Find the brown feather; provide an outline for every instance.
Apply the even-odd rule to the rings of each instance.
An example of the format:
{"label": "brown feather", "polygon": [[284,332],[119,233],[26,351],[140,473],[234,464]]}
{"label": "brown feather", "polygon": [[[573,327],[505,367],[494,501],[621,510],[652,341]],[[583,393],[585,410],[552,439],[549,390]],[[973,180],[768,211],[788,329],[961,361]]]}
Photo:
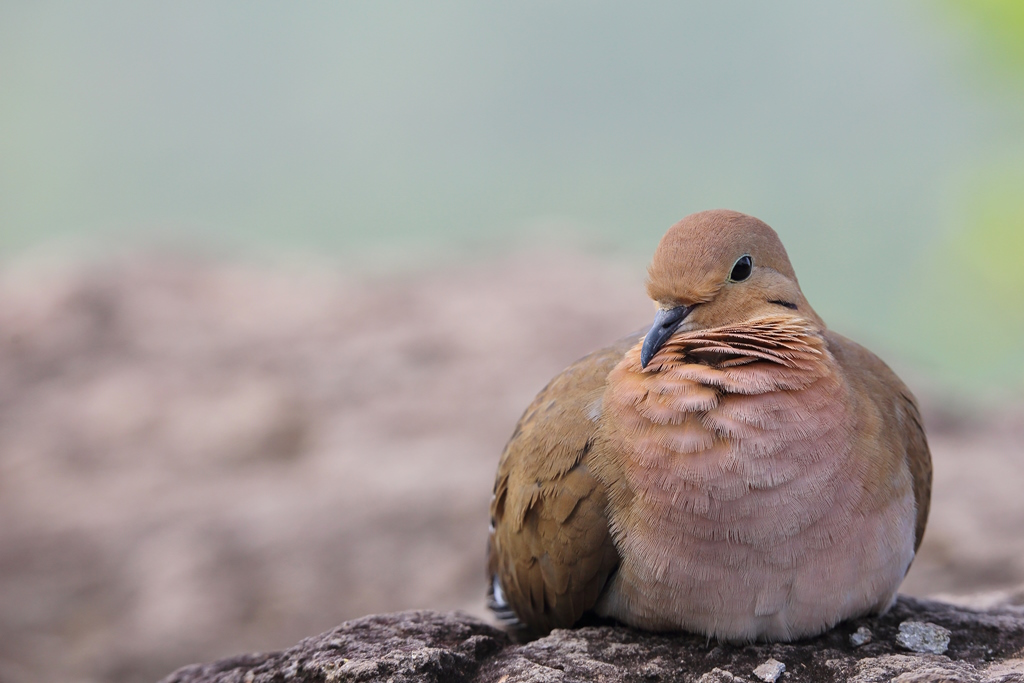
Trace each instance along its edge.
{"label": "brown feather", "polygon": [[863,403],[878,406],[885,422],[884,432],[894,441],[889,445],[893,452],[905,454],[903,462],[911,474],[916,508],[915,537],[915,551],[919,548],[926,528],[929,510],[932,479],[932,461],[917,403],[911,392],[893,371],[880,359],[862,346],[833,332],[827,332],[830,348],[843,365],[848,374],[861,388]]}
{"label": "brown feather", "polygon": [[521,622],[540,634],[553,628],[570,626],[595,604],[605,582],[619,561],[609,530],[605,512],[607,493],[590,471],[588,463],[593,454],[597,424],[593,417],[601,398],[608,372],[643,335],[640,331],[571,365],[541,391],[524,413],[504,451],[499,464],[491,510],[493,530],[489,536],[489,573],[497,576],[511,608]]}

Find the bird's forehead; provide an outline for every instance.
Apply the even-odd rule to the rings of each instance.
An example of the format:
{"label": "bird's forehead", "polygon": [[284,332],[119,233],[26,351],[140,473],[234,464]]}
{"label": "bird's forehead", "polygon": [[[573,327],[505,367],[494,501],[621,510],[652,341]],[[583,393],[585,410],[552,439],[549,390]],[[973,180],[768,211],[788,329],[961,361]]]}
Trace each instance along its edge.
{"label": "bird's forehead", "polygon": [[732,211],[715,210],[691,214],[671,227],[661,241],[654,255],[649,270],[649,281],[652,298],[659,299],[672,293],[686,291],[697,297],[713,294],[728,275],[737,258],[747,254],[752,256],[756,265],[768,266],[795,280],[795,275],[784,248],[775,231],[766,224],[751,216]]}

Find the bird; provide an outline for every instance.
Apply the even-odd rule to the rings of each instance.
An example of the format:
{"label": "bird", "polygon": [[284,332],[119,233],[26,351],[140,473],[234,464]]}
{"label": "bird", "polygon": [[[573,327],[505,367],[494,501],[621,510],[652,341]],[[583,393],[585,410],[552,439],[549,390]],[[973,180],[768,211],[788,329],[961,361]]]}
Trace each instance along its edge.
{"label": "bird", "polygon": [[655,306],[654,324],[584,357],[553,378],[526,409],[500,457],[491,501],[488,545],[489,607],[528,639],[596,618],[655,632],[686,631],[722,642],[784,642],[817,635],[847,619],[888,611],[920,545],[930,508],[932,465],[919,407],[913,394],[889,367],[869,350],[829,329],[807,301],[778,234],[761,220],[735,211],[711,210],[689,215],[671,227],[659,243],[649,267],[646,291]]}

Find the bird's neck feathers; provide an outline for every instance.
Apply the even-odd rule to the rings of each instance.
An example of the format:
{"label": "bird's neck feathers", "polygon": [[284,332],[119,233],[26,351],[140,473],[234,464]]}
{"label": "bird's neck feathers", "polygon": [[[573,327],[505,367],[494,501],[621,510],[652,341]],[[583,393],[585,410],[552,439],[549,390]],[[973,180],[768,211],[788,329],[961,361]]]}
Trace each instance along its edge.
{"label": "bird's neck feathers", "polygon": [[735,324],[677,334],[666,343],[646,369],[633,362],[633,352],[627,353],[621,365],[623,370],[643,376],[654,386],[686,381],[715,388],[725,393],[756,394],[772,391],[801,389],[827,373],[830,356],[816,323],[802,317],[790,315],[767,315]]}
{"label": "bird's neck feathers", "polygon": [[628,352],[609,375],[601,408],[617,452],[634,461],[708,452],[741,453],[729,445],[757,444],[757,451],[778,452],[784,443],[830,432],[842,421],[840,396],[846,389],[837,378],[834,359],[816,323],[800,317],[782,315],[757,318],[738,324],[676,334],[661,348],[646,368],[641,368],[639,344]]}

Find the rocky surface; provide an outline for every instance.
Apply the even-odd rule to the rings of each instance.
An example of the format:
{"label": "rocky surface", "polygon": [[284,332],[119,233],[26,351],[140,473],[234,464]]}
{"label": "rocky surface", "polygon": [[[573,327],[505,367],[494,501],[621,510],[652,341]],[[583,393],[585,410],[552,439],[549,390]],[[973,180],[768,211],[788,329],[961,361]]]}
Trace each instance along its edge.
{"label": "rocky surface", "polygon": [[[416,608],[465,611],[485,619],[483,565],[488,503],[498,456],[524,406],[555,372],[598,345],[649,322],[652,308],[643,291],[645,256],[632,264],[551,250],[377,276],[331,264],[292,263],[273,266],[133,255],[96,262],[25,262],[0,265],[0,682],[148,683],[189,662],[214,660],[234,652],[278,649],[360,615]],[[923,544],[902,590],[910,595],[971,594],[973,604],[984,609],[1024,582],[1024,457],[1024,399],[1007,396],[996,402],[950,403],[880,347],[922,399],[936,467],[932,514]]]}
{"label": "rocky surface", "polygon": [[[978,612],[944,603],[902,597],[885,617],[850,621],[817,638],[789,644],[722,645],[692,634],[651,634],[616,625],[591,626],[572,630],[557,630],[545,638],[522,644],[514,643],[507,634],[467,614],[412,611],[356,619],[284,651],[229,658],[210,664],[188,666],[166,677],[162,683],[305,683],[390,681],[394,683],[484,681],[496,683],[598,681],[609,683],[670,681],[720,683],[763,680],[872,683],[879,682],[920,683],[945,681],[971,683],[1024,683],[1024,609],[1007,607]],[[899,644],[907,624],[927,624],[948,631],[949,641],[944,654],[917,653]],[[870,643],[854,648],[849,636],[866,627],[875,635]]]}

